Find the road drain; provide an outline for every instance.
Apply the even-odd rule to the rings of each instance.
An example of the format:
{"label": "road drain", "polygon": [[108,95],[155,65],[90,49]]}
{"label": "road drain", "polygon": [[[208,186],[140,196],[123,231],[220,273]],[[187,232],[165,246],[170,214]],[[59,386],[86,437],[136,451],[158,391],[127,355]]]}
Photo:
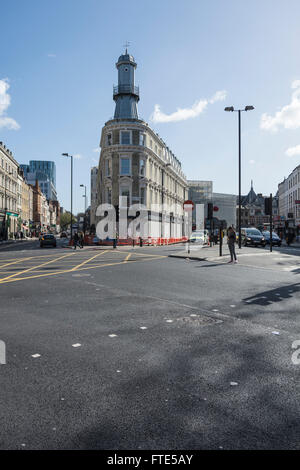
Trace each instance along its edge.
{"label": "road drain", "polygon": [[191,314],[188,316],[177,318],[177,321],[180,323],[196,327],[206,326],[207,325],[220,323],[224,322],[222,320],[210,317],[206,315],[200,314]]}

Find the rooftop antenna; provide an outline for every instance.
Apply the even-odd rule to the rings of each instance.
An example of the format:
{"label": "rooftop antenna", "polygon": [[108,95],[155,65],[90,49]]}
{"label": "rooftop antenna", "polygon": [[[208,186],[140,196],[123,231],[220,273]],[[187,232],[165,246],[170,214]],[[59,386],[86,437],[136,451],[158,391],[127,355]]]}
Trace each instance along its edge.
{"label": "rooftop antenna", "polygon": [[127,48],[130,46],[130,42],[126,41],[126,42],[123,47],[125,47],[126,52],[124,53],[127,54],[128,54]]}

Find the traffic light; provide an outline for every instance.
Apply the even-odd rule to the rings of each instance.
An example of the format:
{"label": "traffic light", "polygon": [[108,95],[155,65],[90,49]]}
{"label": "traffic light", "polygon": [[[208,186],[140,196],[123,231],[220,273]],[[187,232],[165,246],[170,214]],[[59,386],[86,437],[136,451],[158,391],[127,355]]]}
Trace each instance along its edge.
{"label": "traffic light", "polygon": [[208,220],[211,220],[213,217],[213,205],[212,203],[208,203],[207,210],[208,208],[207,216]]}
{"label": "traffic light", "polygon": [[272,213],[272,206],[271,199],[272,198],[268,197],[264,199],[265,207],[265,215],[271,215]]}

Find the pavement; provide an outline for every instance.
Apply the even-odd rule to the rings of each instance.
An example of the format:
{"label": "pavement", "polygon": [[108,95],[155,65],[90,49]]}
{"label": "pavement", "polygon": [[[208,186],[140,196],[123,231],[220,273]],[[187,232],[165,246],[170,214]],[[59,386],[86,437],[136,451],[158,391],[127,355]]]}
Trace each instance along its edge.
{"label": "pavement", "polygon": [[[65,248],[59,239],[57,248],[39,248],[38,242],[0,252],[1,339],[6,344],[6,364],[0,364],[0,412],[1,418],[0,449],[175,449],[300,449],[300,367],[296,340],[300,341],[300,284],[298,271],[281,269],[290,266],[284,247],[278,257],[284,258],[279,264],[263,267],[271,257],[261,249],[241,249],[246,256],[238,255],[240,264],[232,265],[219,261],[214,248],[209,249],[210,259],[186,261],[169,255],[180,255],[185,246],[118,248],[91,247],[76,251]],[[251,263],[252,256],[262,264]]]}
{"label": "pavement", "polygon": [[[240,249],[236,245],[236,251],[238,263],[244,266],[251,267],[258,269],[284,271],[288,271],[296,273],[300,273],[300,247],[293,246],[273,247],[273,251],[270,253],[270,247],[261,248],[249,247],[243,247]],[[220,264],[229,263],[230,259],[230,255],[227,244],[224,244],[222,248],[222,256],[220,256],[219,245],[210,246],[204,245],[200,246],[198,245],[194,246],[190,245],[190,250],[187,243],[182,249],[170,254],[168,256],[179,258],[186,260],[207,261],[216,262]]]}

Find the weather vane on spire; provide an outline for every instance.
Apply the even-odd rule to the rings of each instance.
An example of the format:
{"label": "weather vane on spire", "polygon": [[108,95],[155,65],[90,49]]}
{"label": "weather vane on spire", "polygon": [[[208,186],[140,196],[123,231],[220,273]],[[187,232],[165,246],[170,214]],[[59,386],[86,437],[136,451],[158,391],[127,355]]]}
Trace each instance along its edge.
{"label": "weather vane on spire", "polygon": [[125,45],[123,47],[127,48],[126,49],[126,53],[125,51],[126,55],[128,52],[127,53],[127,49],[130,45],[130,42],[126,41]]}

